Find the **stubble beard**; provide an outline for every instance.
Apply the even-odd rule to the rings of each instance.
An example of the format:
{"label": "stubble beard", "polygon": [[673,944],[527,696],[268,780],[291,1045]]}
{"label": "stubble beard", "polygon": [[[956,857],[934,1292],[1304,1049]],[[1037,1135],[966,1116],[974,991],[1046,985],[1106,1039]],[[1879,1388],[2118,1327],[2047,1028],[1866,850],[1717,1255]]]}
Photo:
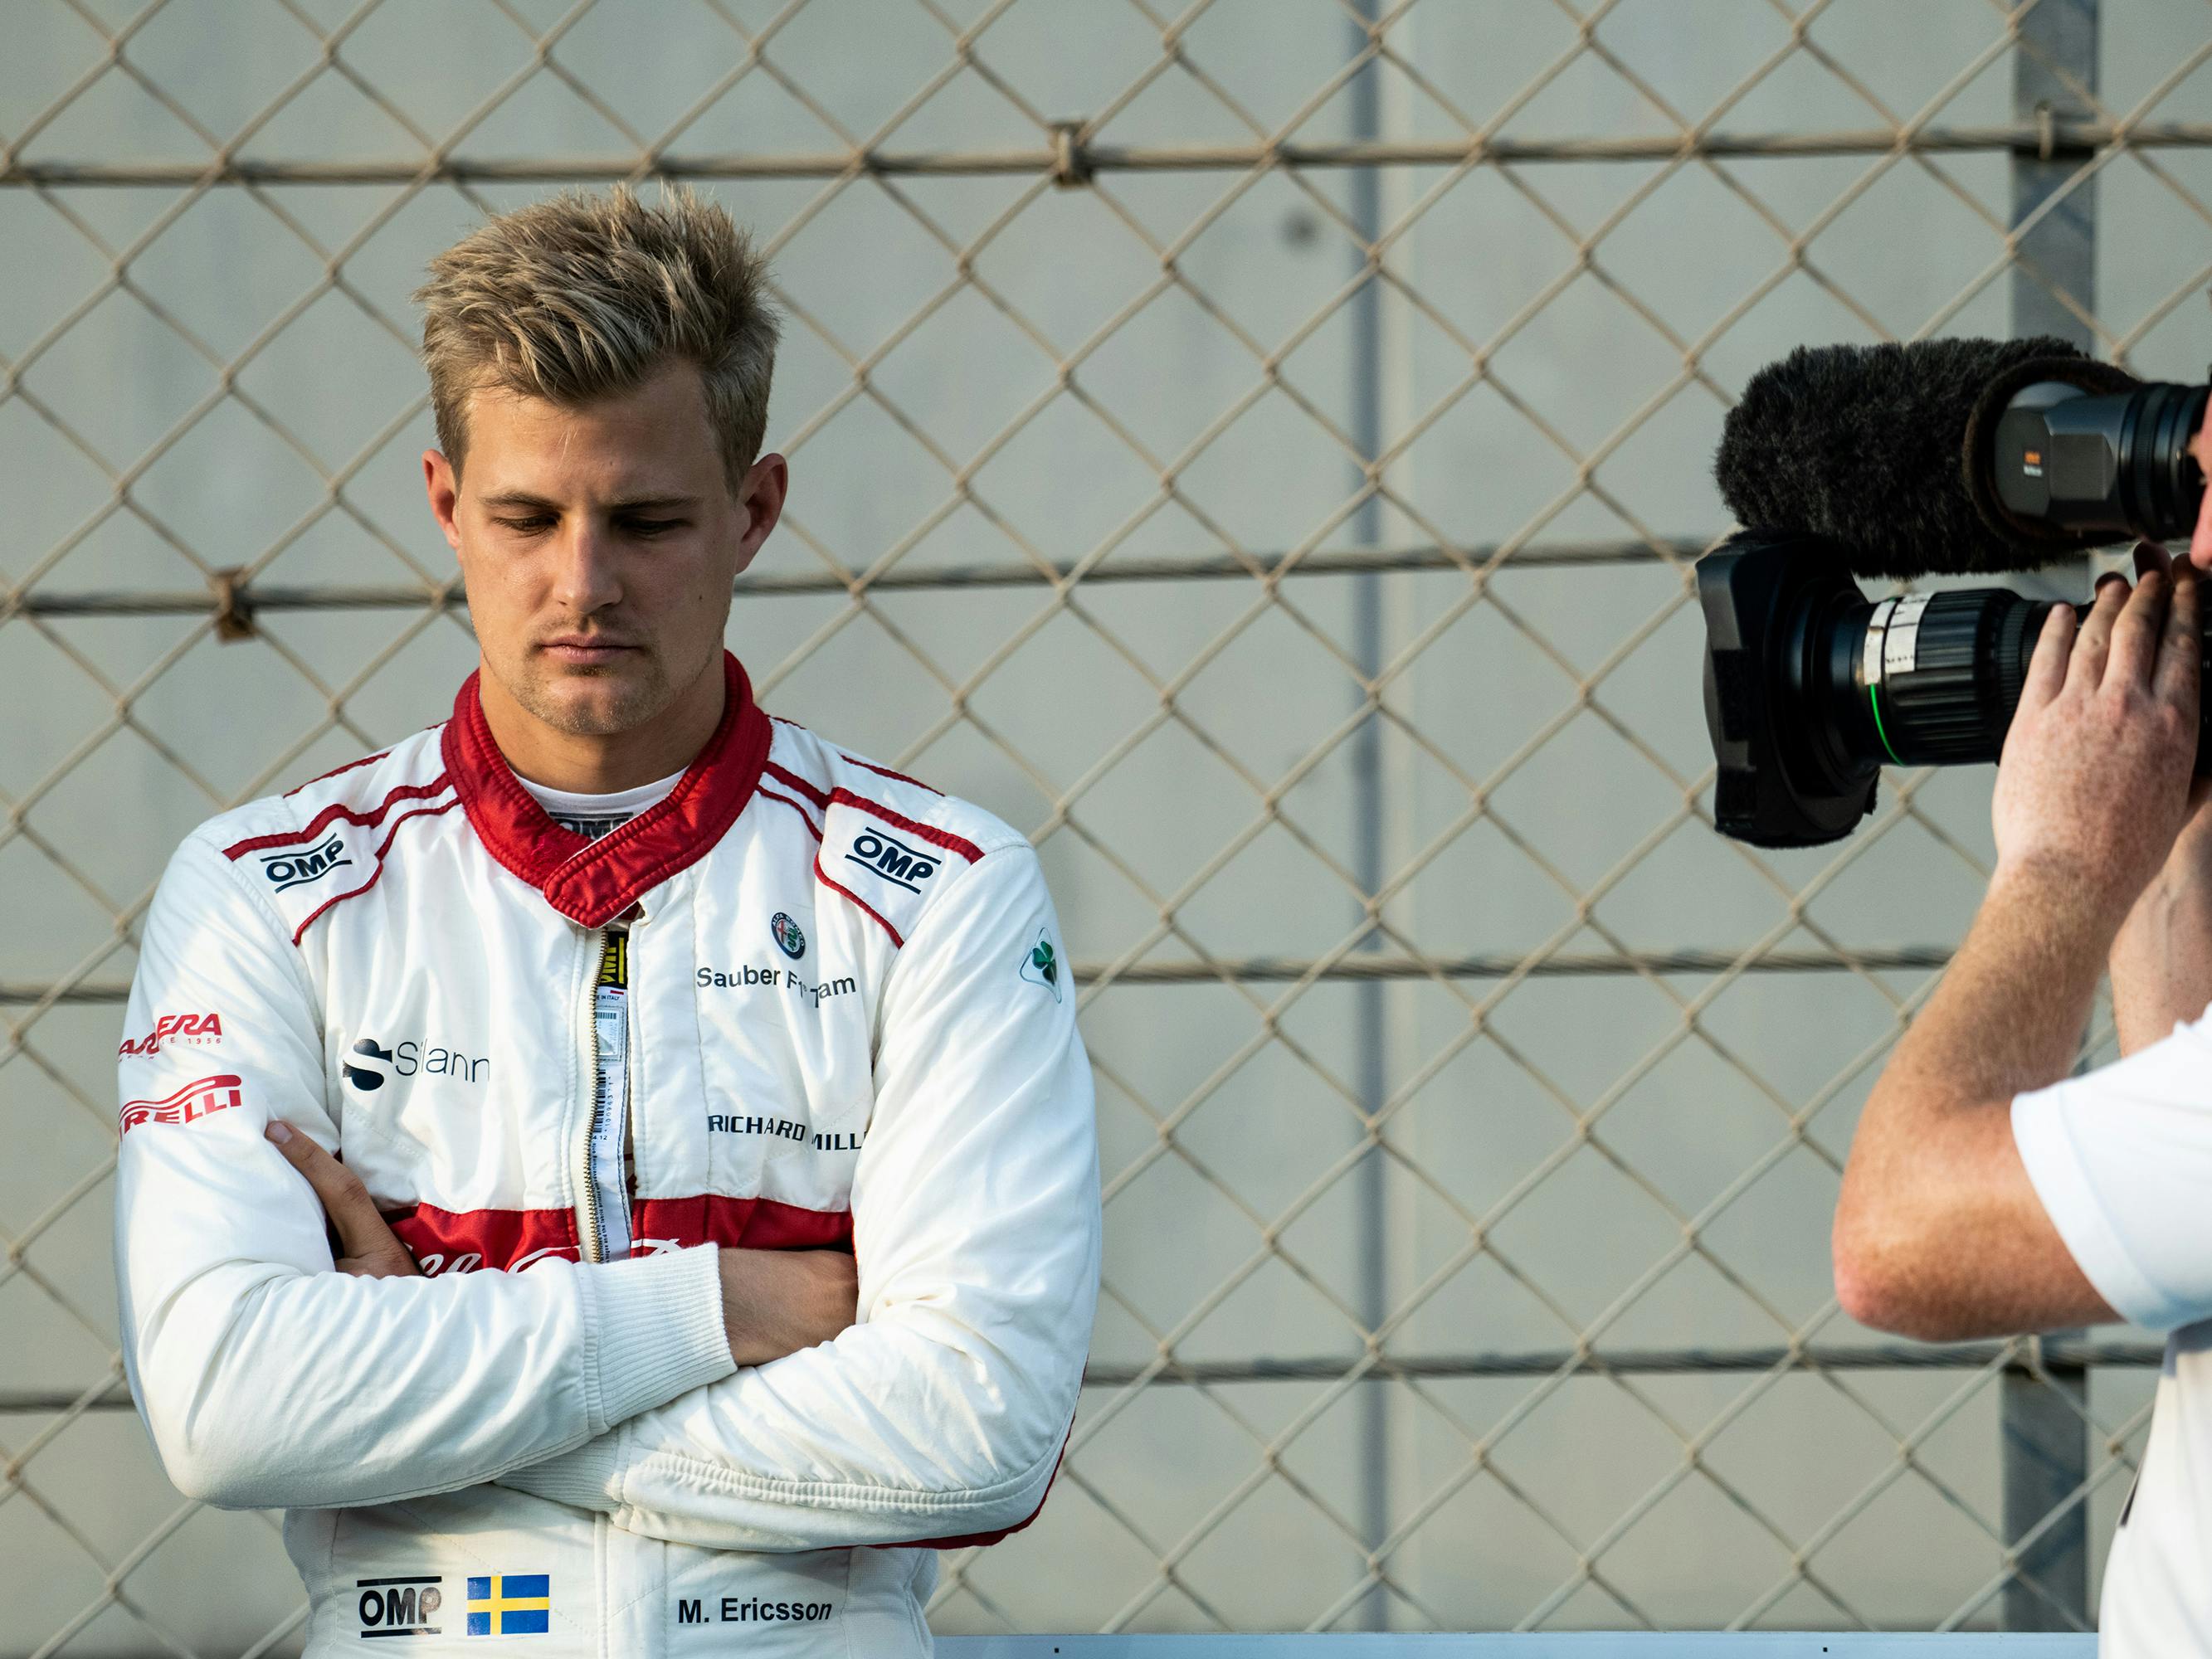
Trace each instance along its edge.
{"label": "stubble beard", "polygon": [[[511,689],[516,702],[528,714],[560,732],[574,737],[610,737],[640,728],[671,707],[676,696],[659,658],[641,653],[640,659],[623,672],[589,668],[555,672],[527,668]],[[575,697],[571,689],[580,682],[594,687],[589,696]]]}

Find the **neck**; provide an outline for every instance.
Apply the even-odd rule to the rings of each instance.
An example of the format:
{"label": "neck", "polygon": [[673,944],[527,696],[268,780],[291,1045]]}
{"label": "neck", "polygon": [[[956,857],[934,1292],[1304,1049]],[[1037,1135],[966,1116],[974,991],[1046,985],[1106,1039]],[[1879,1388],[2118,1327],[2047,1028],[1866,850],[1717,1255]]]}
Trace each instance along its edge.
{"label": "neck", "polygon": [[519,776],[545,787],[578,794],[612,793],[651,783],[688,768],[711,738],[722,717],[726,693],[723,660],[717,652],[702,672],[662,713],[638,728],[606,735],[578,734],[560,730],[526,711],[489,672],[479,672],[478,692],[487,726],[502,756]]}

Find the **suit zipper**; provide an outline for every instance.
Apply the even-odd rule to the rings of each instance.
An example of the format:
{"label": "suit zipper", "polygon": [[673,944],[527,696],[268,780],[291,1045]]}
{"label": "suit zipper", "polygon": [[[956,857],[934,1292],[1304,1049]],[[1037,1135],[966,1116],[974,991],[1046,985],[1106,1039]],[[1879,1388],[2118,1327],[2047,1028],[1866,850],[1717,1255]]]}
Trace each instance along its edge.
{"label": "suit zipper", "polygon": [[[637,1222],[635,1196],[624,1166],[635,1160],[636,1144],[636,1074],[638,1060],[634,1024],[630,1017],[634,984],[637,938],[647,918],[641,907],[634,904],[629,913],[621,949],[623,971],[620,1012],[622,1032],[621,1103],[609,1103],[618,1113],[620,1134],[608,1173],[608,1185],[623,1207],[626,1235],[625,1255],[634,1255],[637,1249]],[[597,1044],[596,1022],[593,1042]]]}
{"label": "suit zipper", "polygon": [[584,982],[584,1027],[589,1039],[583,1080],[586,1100],[577,1173],[579,1231],[581,1259],[589,1263],[604,1260],[599,1209],[592,1156],[600,1107],[600,1060],[597,1016],[598,976],[605,946],[605,930],[597,930],[589,934]]}
{"label": "suit zipper", "polygon": [[[603,988],[600,981],[617,935],[612,929],[602,929],[590,936],[595,949],[587,976],[588,1078],[590,1104],[586,1117],[579,1203],[580,1237],[585,1243],[584,1261],[599,1261],[608,1259],[613,1244],[605,1231],[605,1190],[623,1209],[627,1237],[623,1254],[635,1253],[634,1196],[623,1168],[626,1152],[635,1157],[635,1064],[628,969],[637,932],[646,919],[641,910],[634,905],[616,953],[623,969],[617,1006],[621,1027],[618,1076],[607,1077],[599,1023]],[[615,1146],[603,1150],[599,1139],[603,1130],[615,1135]],[[617,1084],[623,1093],[619,1103],[611,1097]]]}
{"label": "suit zipper", "polygon": [[[631,1000],[626,987],[623,1005],[625,1073],[623,1110],[625,1118],[625,1157],[617,1172],[618,1184],[625,1195],[632,1251],[637,1249],[639,1218],[635,1170],[639,1147],[637,1069],[638,1054],[635,1024],[630,1018]],[[633,952],[628,967],[634,972],[635,935],[643,921],[642,915],[632,926],[627,948]]]}

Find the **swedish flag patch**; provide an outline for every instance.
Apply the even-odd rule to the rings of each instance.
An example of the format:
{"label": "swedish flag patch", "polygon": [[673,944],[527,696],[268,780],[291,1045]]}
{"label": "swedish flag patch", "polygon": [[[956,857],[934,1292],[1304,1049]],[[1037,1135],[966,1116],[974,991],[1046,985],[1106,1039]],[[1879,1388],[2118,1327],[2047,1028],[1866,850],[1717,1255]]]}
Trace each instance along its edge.
{"label": "swedish flag patch", "polygon": [[466,1582],[466,1635],[473,1636],[545,1633],[550,1630],[550,1575],[506,1574],[469,1577]]}

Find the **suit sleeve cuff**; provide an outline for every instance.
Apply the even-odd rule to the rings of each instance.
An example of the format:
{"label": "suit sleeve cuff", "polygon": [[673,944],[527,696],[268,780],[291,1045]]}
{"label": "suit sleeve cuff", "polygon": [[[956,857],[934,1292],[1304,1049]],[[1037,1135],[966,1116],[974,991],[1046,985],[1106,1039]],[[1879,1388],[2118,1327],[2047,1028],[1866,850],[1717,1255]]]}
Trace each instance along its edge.
{"label": "suit sleeve cuff", "polygon": [[594,1435],[735,1371],[723,1323],[717,1249],[709,1246],[669,1252],[589,1267],[581,1274],[593,1398],[591,1426]]}
{"label": "suit sleeve cuff", "polygon": [[618,1427],[572,1450],[508,1473],[499,1479],[502,1486],[584,1510],[611,1513],[621,1506],[623,1431]]}

